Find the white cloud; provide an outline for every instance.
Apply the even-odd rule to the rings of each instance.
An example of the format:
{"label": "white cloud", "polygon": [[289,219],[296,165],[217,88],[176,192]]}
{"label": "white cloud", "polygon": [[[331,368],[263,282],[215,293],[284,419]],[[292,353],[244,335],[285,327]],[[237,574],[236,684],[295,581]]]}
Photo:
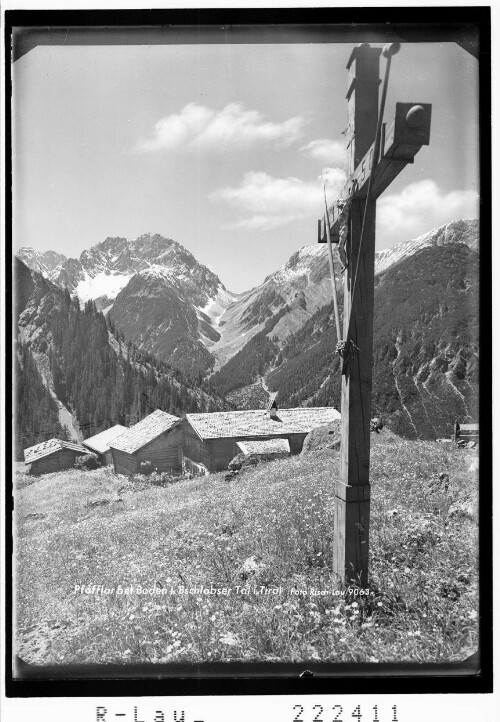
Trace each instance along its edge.
{"label": "white cloud", "polygon": [[346,165],[347,161],[347,152],[344,143],[328,139],[319,139],[310,142],[299,149],[299,151],[312,158],[320,160],[324,162],[335,164],[342,166]]}
{"label": "white cloud", "polygon": [[329,191],[327,201],[330,204],[336,201],[347,180],[347,175],[343,169],[335,167],[325,167],[322,171],[318,179],[319,181],[324,182],[327,189]]}
{"label": "white cloud", "polygon": [[[305,182],[295,177],[281,178],[274,178],[263,172],[247,172],[238,187],[228,187],[219,189],[210,195],[211,201],[224,203],[236,210],[239,217],[228,227],[255,230],[268,230],[311,215],[319,216],[323,213],[324,203],[322,186],[319,179],[315,182]],[[346,177],[342,169],[324,169],[329,191],[328,203],[332,202],[345,182]]]}
{"label": "white cloud", "polygon": [[220,112],[195,103],[189,103],[178,113],[163,118],[156,122],[152,137],[137,144],[136,150],[150,152],[180,148],[186,148],[190,150],[220,150],[250,147],[257,143],[271,144],[281,147],[286,147],[301,137],[305,120],[300,115],[277,123],[265,120],[263,115],[258,110],[247,110],[238,103],[227,104]]}
{"label": "white cloud", "polygon": [[468,190],[454,190],[444,194],[433,180],[427,179],[410,184],[399,193],[381,197],[377,204],[377,224],[380,231],[385,235],[386,239],[404,240],[415,237],[436,227],[456,219],[478,217],[479,209],[479,198],[476,192]]}

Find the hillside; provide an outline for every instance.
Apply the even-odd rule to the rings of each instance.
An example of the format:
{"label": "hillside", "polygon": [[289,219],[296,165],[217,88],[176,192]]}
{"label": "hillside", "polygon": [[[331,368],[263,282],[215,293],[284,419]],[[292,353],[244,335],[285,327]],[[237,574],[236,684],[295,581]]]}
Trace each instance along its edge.
{"label": "hillside", "polygon": [[46,387],[32,356],[26,347],[20,345],[15,356],[14,365],[15,382],[14,391],[16,402],[16,412],[14,422],[14,435],[16,447],[16,459],[23,459],[22,450],[55,437],[62,439],[67,439],[69,435],[66,428],[62,424],[57,403]]}
{"label": "hillside", "polygon": [[449,436],[455,419],[474,423],[478,418],[479,384],[479,255],[464,244],[423,249],[412,258],[388,270],[381,278],[376,290],[374,376],[373,393],[375,412],[386,416],[396,431],[410,437],[433,438]]}
{"label": "hillside", "polygon": [[148,272],[135,275],[123,290],[118,294],[108,315],[112,323],[125,337],[139,348],[146,349],[155,356],[192,375],[203,373],[214,364],[213,356],[199,338],[201,323],[207,337],[218,338],[218,333],[210,324],[199,317],[194,306],[186,302],[179,293],[166,279]]}
{"label": "hillside", "polygon": [[[397,432],[406,436],[431,439],[450,435],[454,420],[476,421],[478,413],[478,296],[479,254],[464,244],[425,246],[414,254],[399,261],[376,278],[374,322],[373,413],[381,416]],[[238,385],[257,391],[247,395],[249,404],[256,403],[258,388],[251,386],[261,375],[270,391],[279,393],[278,403],[284,407],[329,405],[340,408],[340,369],[330,303],[322,307],[295,333],[280,345],[274,335],[275,318],[211,379],[214,385],[221,393],[234,392]],[[342,296],[339,292],[339,305],[342,310]],[[255,363],[257,346],[259,364]]]}
{"label": "hillside", "polygon": [[[238,353],[253,336],[261,332],[273,317],[279,316],[280,322],[273,327],[273,333],[280,341],[284,341],[288,335],[299,329],[315,311],[328,301],[330,290],[330,281],[328,261],[325,246],[316,245],[306,246],[295,252],[281,268],[264,279],[263,283],[238,297],[224,312],[219,321],[220,340],[215,343],[211,350],[216,357],[216,371]],[[284,315],[284,309],[293,309],[293,313]]]}
{"label": "hillside", "polygon": [[[467,470],[475,457],[467,450],[446,450],[440,443],[405,441],[385,432],[372,436],[370,578],[367,596],[333,595],[331,571],[334,479],[338,472],[338,452],[319,451],[261,465],[226,482],[222,473],[163,487],[153,486],[143,477],[132,481],[113,475],[110,470],[60,472],[35,480],[20,474],[15,502],[17,535],[16,552],[17,627],[15,649],[21,659],[32,664],[154,663],[227,661],[310,662],[439,662],[463,660],[478,649],[477,476]],[[448,490],[437,482],[440,471],[449,474]],[[106,594],[96,591],[97,584],[114,591]],[[230,590],[212,595],[202,589]]]}

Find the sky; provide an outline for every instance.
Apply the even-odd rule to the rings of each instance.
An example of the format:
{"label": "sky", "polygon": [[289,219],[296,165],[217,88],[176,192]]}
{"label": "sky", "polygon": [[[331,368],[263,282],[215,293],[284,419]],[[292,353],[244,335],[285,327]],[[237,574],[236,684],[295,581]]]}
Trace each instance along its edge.
{"label": "sky", "polygon": [[[239,293],[261,283],[299,248],[317,242],[317,221],[324,212],[321,173],[328,179],[328,203],[336,201],[346,179],[345,128],[347,124],[347,62],[354,46],[340,43],[239,44],[198,44],[158,46],[45,46],[35,48],[15,62],[13,69],[13,250],[28,245],[39,251],[54,250],[72,258],[109,236],[137,237],[150,231],[178,241],[218,275],[229,290]],[[455,43],[404,43],[392,63],[385,117],[389,121],[397,101],[432,103],[431,140],[382,195],[377,204],[377,250],[411,239],[452,219],[478,217],[479,180],[478,61]],[[381,77],[386,66],[381,59]]]}

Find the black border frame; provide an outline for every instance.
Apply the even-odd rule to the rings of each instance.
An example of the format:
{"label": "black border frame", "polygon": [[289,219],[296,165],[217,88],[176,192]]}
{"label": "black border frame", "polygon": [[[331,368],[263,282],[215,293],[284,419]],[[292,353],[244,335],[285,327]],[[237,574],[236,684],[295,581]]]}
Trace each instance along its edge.
{"label": "black border frame", "polygon": [[[492,428],[491,393],[491,331],[492,327],[491,234],[491,10],[489,6],[453,7],[390,8],[248,9],[132,10],[5,10],[5,190],[6,226],[5,230],[6,310],[5,344],[7,365],[12,357],[12,254],[11,65],[8,59],[20,57],[44,37],[49,44],[75,43],[92,35],[96,44],[109,44],[108,29],[124,31],[116,34],[118,43],[131,28],[135,38],[153,28],[157,42],[186,42],[186,31],[195,42],[290,42],[289,31],[300,30],[302,42],[328,42],[328,25],[342,30],[342,42],[360,42],[368,34],[373,42],[388,42],[398,38],[408,41],[455,41],[479,59],[480,137],[481,228],[480,307],[481,367],[480,400],[480,423],[483,430]],[[36,667],[19,662],[15,679],[12,667],[12,514],[14,505],[10,483],[5,487],[6,537],[5,689],[7,697],[202,695],[359,694],[484,693],[493,691],[493,579],[490,561],[492,552],[492,437],[486,433],[481,436],[480,553],[480,651],[462,664],[316,664],[307,666],[287,664],[179,665]],[[5,419],[10,421],[12,408],[11,367],[6,368]],[[12,459],[6,446],[6,481],[12,478]],[[14,29],[22,31],[16,43],[12,42]],[[6,422],[6,444],[11,440]]]}

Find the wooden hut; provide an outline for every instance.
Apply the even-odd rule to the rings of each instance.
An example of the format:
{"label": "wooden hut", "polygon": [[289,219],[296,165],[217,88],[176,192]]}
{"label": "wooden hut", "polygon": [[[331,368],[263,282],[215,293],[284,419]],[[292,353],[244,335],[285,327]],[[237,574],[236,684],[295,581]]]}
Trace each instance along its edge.
{"label": "wooden hut", "polygon": [[341,417],[336,409],[329,407],[278,409],[275,403],[269,410],[257,410],[188,414],[182,422],[183,442],[183,453],[186,464],[193,463],[202,465],[209,471],[219,471],[225,469],[230,461],[242,451],[237,442],[260,441],[271,439],[287,439],[291,454],[300,453],[305,436],[314,428],[326,425]]}
{"label": "wooden hut", "polygon": [[479,423],[466,424],[457,422],[456,420],[454,430],[454,441],[457,443],[461,443],[465,444],[470,442],[479,443]]}
{"label": "wooden hut", "polygon": [[111,449],[115,474],[125,474],[131,476],[141,472],[141,463],[150,462],[153,468],[158,471],[180,472],[182,468],[182,434],[179,425],[180,419],[160,410],[156,410],[120,435],[111,440],[109,444]]}
{"label": "wooden hut", "polygon": [[30,467],[30,473],[34,475],[55,472],[73,467],[77,457],[87,454],[88,450],[80,444],[74,442],[64,441],[54,438],[23,450],[24,452],[25,465]]}
{"label": "wooden hut", "polygon": [[110,444],[113,439],[127,431],[127,427],[120,425],[116,425],[83,441],[83,445],[93,453],[97,455],[101,464],[105,466],[113,464],[113,459]]}

